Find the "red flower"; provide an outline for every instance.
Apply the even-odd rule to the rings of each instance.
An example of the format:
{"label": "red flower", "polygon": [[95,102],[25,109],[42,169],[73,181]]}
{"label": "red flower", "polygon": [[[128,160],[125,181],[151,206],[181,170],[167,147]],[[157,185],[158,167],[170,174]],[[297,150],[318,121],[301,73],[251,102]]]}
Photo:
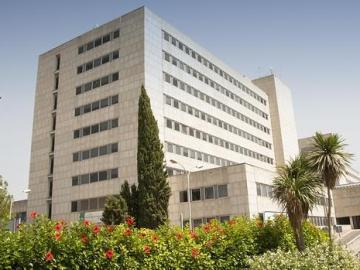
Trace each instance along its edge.
{"label": "red flower", "polygon": [[61,223],[57,223],[54,227],[54,228],[56,231],[60,231],[62,228],[62,224]]}
{"label": "red flower", "polygon": [[126,236],[130,236],[132,234],[132,230],[129,228],[127,228],[125,229],[123,234]]}
{"label": "red flower", "polygon": [[200,252],[197,248],[193,248],[191,252],[191,256],[194,258],[197,258],[195,257],[199,256]]}
{"label": "red flower", "polygon": [[36,218],[38,214],[36,213],[38,212],[32,211],[30,215],[31,218],[34,219]]}
{"label": "red flower", "polygon": [[147,245],[145,245],[143,249],[145,254],[150,254],[151,250],[151,248]]}
{"label": "red flower", "polygon": [[111,232],[109,233],[113,232],[114,227],[110,225],[108,226],[107,227],[108,232]]}
{"label": "red flower", "polygon": [[100,227],[98,225],[94,225],[93,229],[93,233],[96,234],[100,232]]}
{"label": "red flower", "polygon": [[177,240],[181,240],[183,237],[182,233],[178,233],[180,232],[176,233],[176,238]]}
{"label": "red flower", "polygon": [[153,242],[157,242],[159,239],[159,238],[155,233],[152,237]]}
{"label": "red flower", "polygon": [[145,232],[141,232],[141,234],[140,232],[138,236],[141,238],[143,238],[147,235],[146,234]]}
{"label": "red flower", "polygon": [[209,224],[205,224],[203,227],[204,232],[209,233],[211,229],[211,225],[208,223]]}
{"label": "red flower", "polygon": [[190,237],[193,239],[196,239],[198,236],[195,231],[191,231],[190,233]]}
{"label": "red flower", "polygon": [[61,235],[61,233],[57,231],[54,236],[55,236],[55,239],[58,240],[60,239]]}
{"label": "red flower", "polygon": [[86,234],[82,234],[81,238],[81,242],[85,244],[88,242],[88,238],[87,238]]}
{"label": "red flower", "polygon": [[133,217],[129,216],[128,216],[126,220],[127,225],[130,226],[130,227],[135,225],[135,219]]}
{"label": "red flower", "polygon": [[90,221],[86,220],[84,220],[83,223],[85,226],[89,226],[90,225]]}
{"label": "red flower", "polygon": [[230,225],[235,225],[236,224],[236,220],[232,219],[233,220],[229,220],[228,223]]}
{"label": "red flower", "polygon": [[114,254],[113,250],[109,249],[110,250],[106,251],[105,255],[107,258],[107,259],[111,260]]}
{"label": "red flower", "polygon": [[45,260],[48,261],[52,261],[54,258],[53,253],[52,255],[51,251],[48,251],[45,256]]}

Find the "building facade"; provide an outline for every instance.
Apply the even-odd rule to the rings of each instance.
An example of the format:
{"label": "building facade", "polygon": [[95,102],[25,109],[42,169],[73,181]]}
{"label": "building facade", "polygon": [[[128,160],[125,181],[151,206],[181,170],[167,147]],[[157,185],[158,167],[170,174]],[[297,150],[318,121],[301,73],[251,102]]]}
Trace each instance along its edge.
{"label": "building facade", "polygon": [[[106,196],[119,193],[121,184],[126,180],[131,184],[137,181],[136,157],[137,151],[137,110],[140,87],[144,85],[150,98],[153,112],[158,123],[160,139],[164,145],[166,162],[170,175],[185,170],[191,171],[206,170],[245,163],[270,173],[296,153],[298,146],[290,90],[274,75],[253,81],[235,71],[191,39],[170,25],[146,8],[142,7],[71,40],[39,56],[35,103],[30,168],[28,212],[37,211],[54,219],[77,220],[85,213],[95,213],[103,208]],[[234,213],[245,211],[228,210]]]}

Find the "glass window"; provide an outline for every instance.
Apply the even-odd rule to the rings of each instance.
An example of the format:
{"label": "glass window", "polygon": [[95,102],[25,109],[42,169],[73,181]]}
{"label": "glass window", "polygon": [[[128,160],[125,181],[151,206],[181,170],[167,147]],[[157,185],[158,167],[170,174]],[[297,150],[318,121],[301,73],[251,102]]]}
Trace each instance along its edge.
{"label": "glass window", "polygon": [[166,124],[167,128],[173,129],[172,128],[172,121],[168,119],[166,119]]}
{"label": "glass window", "polygon": [[75,130],[74,133],[74,138],[79,138],[80,136],[80,130]]}
{"label": "glass window", "polygon": [[109,77],[107,76],[103,77],[101,79],[101,84],[102,86],[108,84],[109,82]]}
{"label": "glass window", "polygon": [[97,47],[101,45],[102,43],[102,39],[101,38],[97,38],[95,41],[95,47]]}
{"label": "glass window", "polygon": [[83,211],[88,210],[89,206],[89,202],[88,199],[84,199],[86,200],[81,200],[80,203],[80,211]]}
{"label": "glass window", "polygon": [[227,185],[218,185],[218,196],[219,198],[223,197],[227,197],[228,195]]}
{"label": "glass window", "polygon": [[105,122],[101,122],[100,125],[100,132],[103,131],[107,130],[108,128],[108,121],[103,121]]}
{"label": "glass window", "polygon": [[93,111],[97,110],[98,108],[99,110],[100,102],[98,101],[96,101],[91,104],[92,110]]}
{"label": "glass window", "polygon": [[90,202],[89,208],[90,210],[97,209],[97,205],[98,199],[97,198],[93,198],[89,200]]}
{"label": "glass window", "polygon": [[214,187],[212,186],[210,187],[205,187],[205,199],[213,199],[214,197]]}
{"label": "glass window", "polygon": [[106,146],[101,146],[99,149],[99,154],[100,156],[103,155],[107,154],[107,146],[105,145]]}
{"label": "glass window", "polygon": [[93,134],[98,132],[99,130],[99,125],[97,124],[95,124],[91,126],[91,133]]}
{"label": "glass window", "polygon": [[102,64],[104,64],[108,62],[109,62],[110,58],[109,59],[109,55],[106,55],[102,57]]}
{"label": "glass window", "polygon": [[91,173],[90,176],[90,183],[93,183],[98,181],[98,172],[93,172],[95,173]]}
{"label": "glass window", "polygon": [[84,150],[86,151],[82,151],[82,160],[85,160],[90,158],[90,151],[88,150]]}
{"label": "glass window", "polygon": [[119,51],[114,51],[112,54],[112,59],[114,60],[118,58],[119,58]]}
{"label": "glass window", "polygon": [[92,61],[87,63],[86,64],[86,71],[91,70],[93,67],[93,62]]}
{"label": "glass window", "polygon": [[79,48],[78,46],[78,54],[80,54],[84,52],[84,46],[80,46]]}
{"label": "glass window", "polygon": [[193,225],[194,227],[198,227],[202,225],[202,219],[201,218],[199,219],[194,219],[193,221]]}
{"label": "glass window", "polygon": [[94,80],[93,83],[93,89],[99,87],[100,85],[100,79],[96,79],[98,80]]}
{"label": "glass window", "polygon": [[80,161],[80,157],[79,152],[75,152],[77,153],[73,153],[73,162],[78,161]]}
{"label": "glass window", "polygon": [[89,182],[89,174],[83,174],[85,175],[81,175],[80,178],[80,183],[83,184],[88,184]]}
{"label": "glass window", "polygon": [[111,128],[115,128],[118,127],[118,119],[112,119],[111,122]]}
{"label": "glass window", "polygon": [[77,86],[79,87],[76,87],[76,95],[77,95],[81,94],[82,90],[81,92],[81,86]]}
{"label": "glass window", "polygon": [[180,129],[179,123],[175,122],[174,123],[174,129],[177,131],[181,130]]}
{"label": "glass window", "polygon": [[222,222],[222,223],[230,220],[230,216],[221,216],[220,218],[220,222]]}
{"label": "glass window", "polygon": [[86,48],[87,51],[92,49],[94,46],[94,44],[92,40],[91,42],[87,43]]}
{"label": "glass window", "polygon": [[200,188],[198,189],[192,189],[191,192],[191,201],[197,201],[201,200],[201,195]]}
{"label": "glass window", "polygon": [[113,73],[112,76],[112,81],[117,81],[119,78],[119,73],[117,72],[118,73]]}
{"label": "glass window", "polygon": [[88,127],[84,127],[83,130],[82,134],[83,136],[87,136],[90,135],[90,131],[91,129],[89,125]]}
{"label": "glass window", "polygon": [[97,157],[99,154],[99,149],[97,148],[92,148],[90,151],[91,158]]}
{"label": "glass window", "polygon": [[98,208],[100,209],[104,208],[105,203],[106,199],[106,197],[102,197],[98,198]]}
{"label": "glass window", "polygon": [[167,96],[166,97],[166,104],[171,105],[171,98]]}
{"label": "glass window", "polygon": [[117,30],[113,32],[113,39],[115,39],[119,37],[120,32],[121,31]]}
{"label": "glass window", "polygon": [[83,66],[78,66],[77,69],[77,74],[79,74],[83,72]]}
{"label": "glass window", "polygon": [[84,109],[84,113],[92,112],[91,111],[91,104],[87,104],[83,107]]}
{"label": "glass window", "polygon": [[181,191],[180,194],[180,202],[187,202],[188,200],[187,191]]}
{"label": "glass window", "polygon": [[71,204],[71,212],[77,212],[78,210],[78,202],[76,201],[72,201]]}
{"label": "glass window", "polygon": [[79,176],[73,176],[72,179],[72,186],[74,186],[78,185],[79,182],[78,179],[79,181],[78,177]]}
{"label": "glass window", "polygon": [[175,108],[179,108],[179,102],[176,100],[173,101],[173,105]]}
{"label": "glass window", "polygon": [[118,178],[118,169],[116,168],[117,169],[112,169],[111,172],[111,179]]}
{"label": "glass window", "polygon": [[261,196],[261,188],[259,183],[256,183],[257,195],[257,196]]}
{"label": "glass window", "polygon": [[111,145],[111,153],[118,152],[118,144],[116,143],[112,144]]}
{"label": "glass window", "polygon": [[99,181],[102,181],[107,180],[107,171],[100,171],[99,174]]}
{"label": "glass window", "polygon": [[101,100],[100,103],[100,107],[103,108],[108,106],[109,104],[109,99],[107,98],[105,98]]}
{"label": "glass window", "polygon": [[106,34],[108,35],[103,36],[102,40],[104,44],[105,43],[110,41],[110,34]]}
{"label": "glass window", "polygon": [[94,67],[100,66],[101,64],[101,58],[98,58],[94,60]]}
{"label": "glass window", "polygon": [[118,102],[118,95],[114,95],[116,96],[112,96],[111,99],[112,104],[117,104]]}

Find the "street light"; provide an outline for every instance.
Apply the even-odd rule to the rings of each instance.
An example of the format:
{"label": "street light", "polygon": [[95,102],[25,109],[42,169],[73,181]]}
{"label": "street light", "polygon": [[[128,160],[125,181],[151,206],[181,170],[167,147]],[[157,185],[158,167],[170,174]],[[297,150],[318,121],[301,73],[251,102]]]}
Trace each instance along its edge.
{"label": "street light", "polygon": [[[188,170],[186,170],[184,165],[175,160],[171,159],[170,162],[174,164],[178,164],[185,172],[187,176],[187,194],[188,200],[189,218],[189,227],[191,231],[192,229],[192,216],[191,201],[190,184],[190,173],[192,173]],[[196,166],[197,169],[199,169],[203,167],[204,166]]]}

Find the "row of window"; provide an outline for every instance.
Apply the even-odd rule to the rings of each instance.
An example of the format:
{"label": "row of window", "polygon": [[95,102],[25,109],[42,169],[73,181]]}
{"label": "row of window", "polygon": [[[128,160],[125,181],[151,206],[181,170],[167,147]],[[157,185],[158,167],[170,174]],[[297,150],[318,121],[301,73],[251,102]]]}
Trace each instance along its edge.
{"label": "row of window", "polygon": [[[186,89],[187,93],[191,94],[199,99],[205,101],[209,104],[218,109],[223,111],[230,115],[231,115],[248,124],[268,134],[270,134],[270,129],[257,122],[241,113],[222,103],[214,99],[200,91],[193,88],[189,86],[189,87],[186,87]],[[185,91],[185,86],[188,86],[188,85],[173,77],[165,73],[164,74],[164,80],[169,83],[171,83],[176,87]]]}
{"label": "row of window", "polygon": [[188,72],[186,73],[191,74],[196,78],[210,86],[214,89],[230,98],[236,102],[257,114],[266,119],[268,119],[268,115],[264,112],[253,105],[232,92],[228,90],[219,84],[204,75],[175,57],[171,55],[164,51],[163,53],[164,57],[165,60],[171,63],[182,70]]}
{"label": "row of window", "polygon": [[[208,224],[209,223],[213,220],[217,220],[223,223],[224,222],[226,222],[230,220],[230,216],[228,215],[224,215],[226,216],[219,216],[207,217],[192,219],[192,223],[193,227],[198,227],[204,224]],[[183,224],[184,228],[189,222],[188,220],[184,220]]]}
{"label": "row of window", "polygon": [[[218,185],[203,187],[195,188],[190,190],[191,201],[197,201],[211,199],[215,199],[219,198],[228,197],[228,189],[226,184],[222,185]],[[180,202],[188,202],[188,192],[189,191],[185,190],[184,191],[180,191],[179,195],[180,197]]]}
{"label": "row of window", "polygon": [[77,67],[77,74],[79,74],[93,69],[99,66],[107,63],[117,59],[119,58],[119,50],[117,50],[90,61],[81,65]]}
{"label": "row of window", "polygon": [[253,91],[251,90],[233,77],[225,72],[221,69],[205,58],[172,36],[168,33],[164,31],[163,30],[163,35],[164,39],[180,49],[190,56],[197,60],[204,65],[231,83],[236,86],[244,92],[246,93],[263,104],[266,105],[266,100]]}
{"label": "row of window", "polygon": [[87,211],[100,210],[104,209],[105,204],[106,200],[106,197],[96,197],[98,198],[93,198],[80,200],[74,201],[71,202],[71,212],[80,212]]}
{"label": "row of window", "polygon": [[[327,226],[328,224],[328,219],[327,217],[319,216],[310,216],[307,218],[311,221],[310,222],[317,226]],[[333,223],[333,219],[331,219],[332,222],[330,223]]]}
{"label": "row of window", "polygon": [[72,186],[74,186],[92,183],[102,181],[118,178],[118,168],[113,168],[115,169],[111,169],[94,172],[75,176],[72,177]]}
{"label": "row of window", "polygon": [[101,132],[114,128],[118,127],[118,118],[114,119],[113,119],[105,121],[88,126],[75,130],[73,135],[74,137],[74,139],[86,136],[97,133]]}
{"label": "row of window", "polygon": [[110,96],[100,100],[98,100],[94,102],[80,106],[75,108],[75,116],[78,116],[84,114],[89,113],[96,110],[110,106],[118,103],[118,95],[113,95],[115,96]]}
{"label": "row of window", "polygon": [[[202,112],[195,108],[180,101],[169,96],[164,95],[165,97],[165,103],[174,107],[197,117],[202,119],[207,121],[212,124],[227,130],[246,139],[256,143],[267,148],[271,149],[271,143],[257,137],[245,131],[223,121],[217,118],[206,113]],[[266,128],[260,124],[239,113],[227,106],[219,102],[212,98],[211,101],[217,101],[210,103],[214,106],[218,105],[219,110],[221,107],[226,113],[227,111],[230,115],[232,112],[237,113],[233,116],[249,124],[253,124],[261,130],[270,132],[270,129]],[[197,96],[198,98],[202,99],[201,95]]]}
{"label": "row of window", "polygon": [[205,162],[220,166],[227,166],[236,164],[237,163],[224,159],[205,153],[201,152],[182,146],[167,142],[166,143],[165,141],[166,145],[167,152],[172,153],[179,155],[180,155],[194,159]]}
{"label": "row of window", "polygon": [[262,197],[273,198],[273,187],[270,185],[265,184],[256,182],[256,186],[257,190],[257,195]]}
{"label": "row of window", "polygon": [[272,159],[266,156],[253,151],[238,145],[222,139],[213,135],[204,132],[175,121],[170,119],[165,118],[166,123],[166,127],[180,132],[184,134],[192,136],[205,141],[219,146],[227,149],[241,154],[267,163],[272,164]]}
{"label": "row of window", "polygon": [[81,54],[92,49],[100,46],[114,39],[117,39],[120,35],[120,30],[118,29],[114,31],[113,31],[95,39],[85,44],[78,47],[78,54]]}
{"label": "row of window", "polygon": [[76,95],[78,95],[92,90],[97,88],[108,84],[118,80],[119,78],[119,74],[120,73],[116,72],[97,79],[87,83],[81,85],[77,87],[76,88]]}
{"label": "row of window", "polygon": [[113,144],[108,144],[103,146],[97,147],[87,150],[85,150],[73,153],[73,162],[85,160],[92,158],[109,154],[113,153],[118,152],[118,143],[111,143]]}

